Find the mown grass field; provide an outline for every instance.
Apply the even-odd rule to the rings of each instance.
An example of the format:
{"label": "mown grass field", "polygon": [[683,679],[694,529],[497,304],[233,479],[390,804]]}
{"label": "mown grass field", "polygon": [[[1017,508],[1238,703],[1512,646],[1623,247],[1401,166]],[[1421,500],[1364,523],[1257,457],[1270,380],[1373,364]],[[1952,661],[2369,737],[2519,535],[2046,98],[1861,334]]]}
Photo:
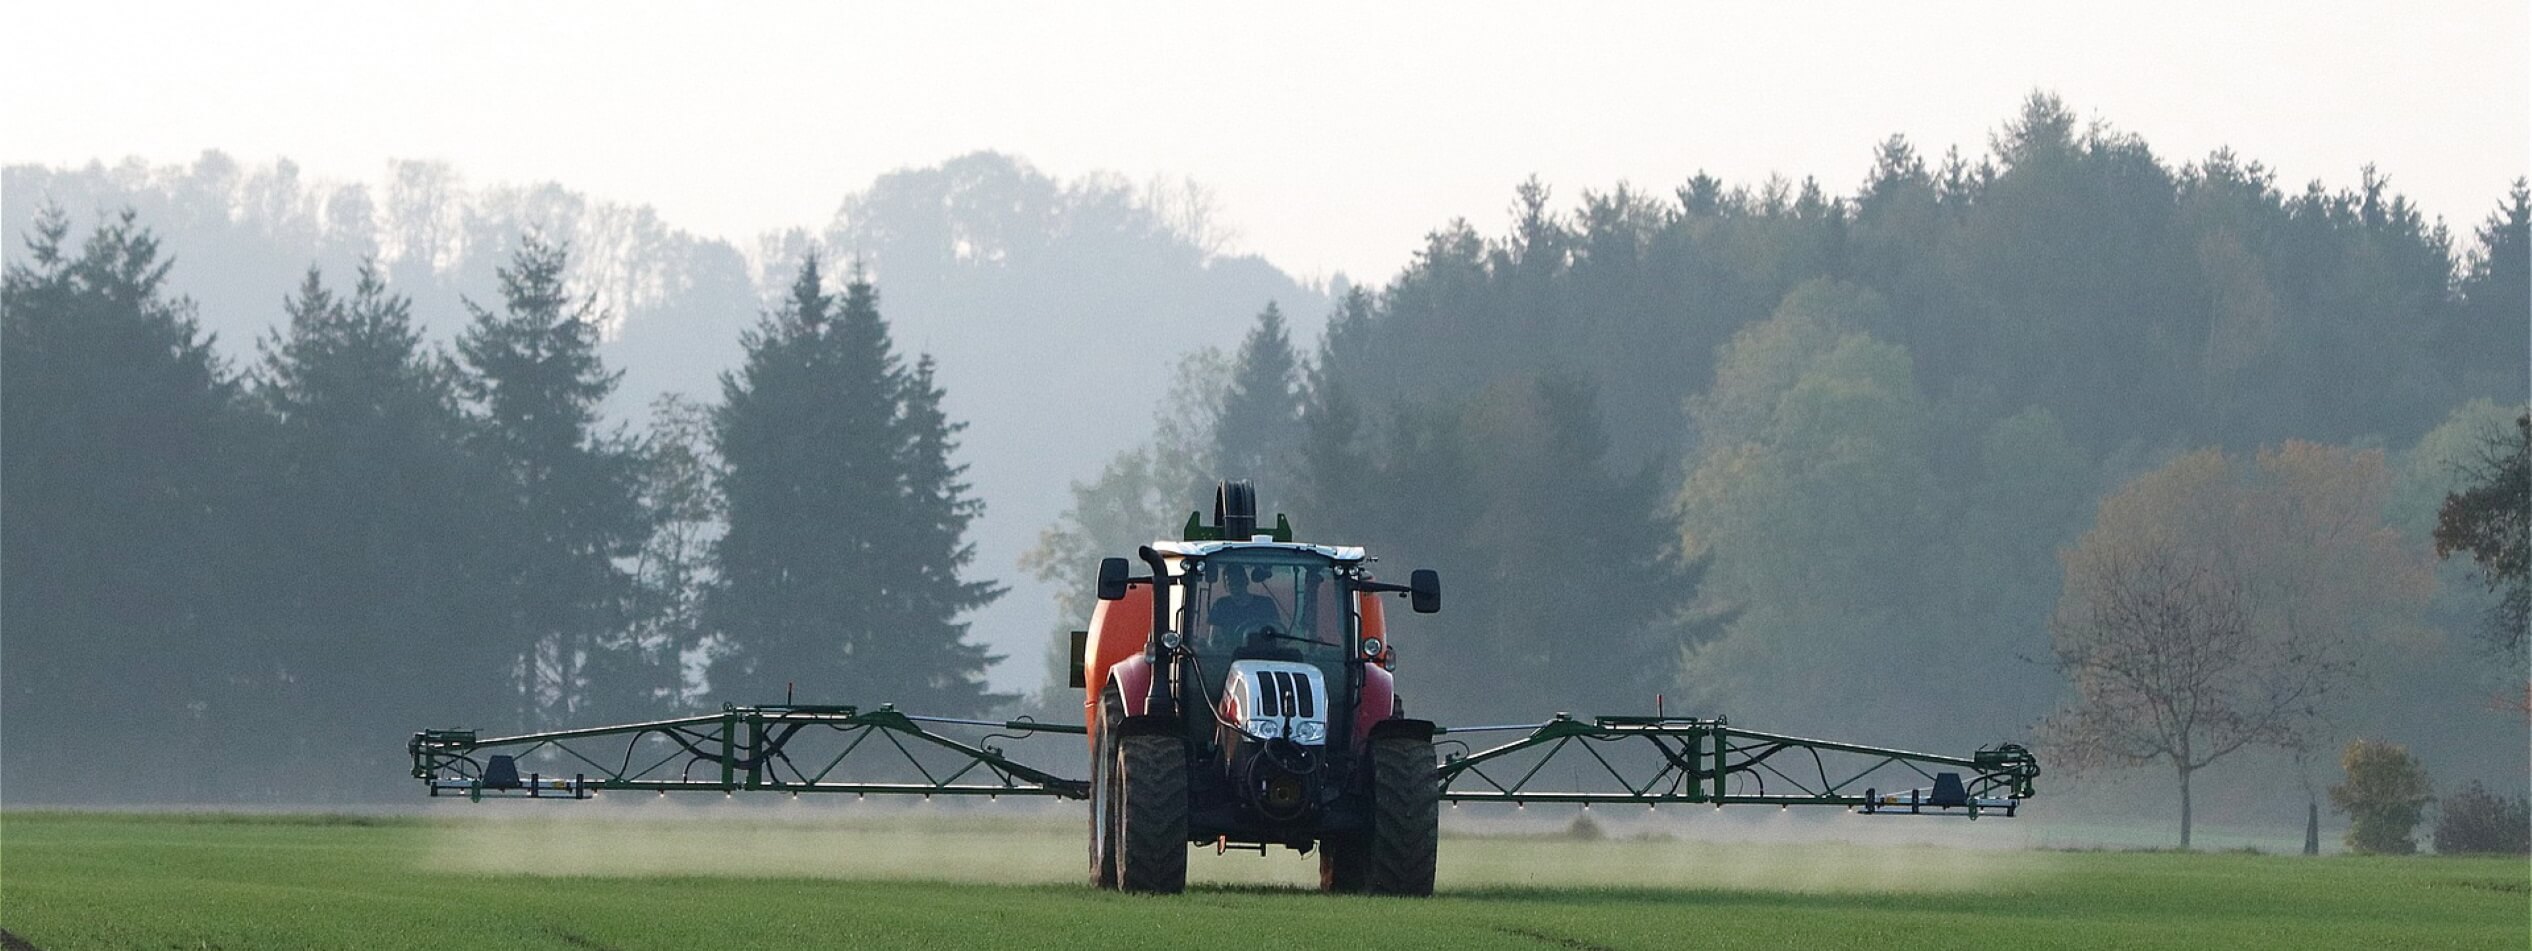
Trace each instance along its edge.
{"label": "mown grass field", "polygon": [[2376,858],[2108,852],[2089,853],[1762,843],[1713,846],[1674,840],[1445,839],[1442,895],[1428,901],[1325,897],[1300,890],[1310,862],[1287,855],[1192,858],[1197,884],[1183,897],[1106,895],[1074,883],[1080,843],[1066,822],[905,816],[858,819],[634,820],[185,816],[14,812],[0,816],[0,923],[20,949],[145,948],[1027,948],[1038,947],[1719,948],[2090,947],[2143,948],[2509,948],[2532,945],[2532,871],[2522,859]]}

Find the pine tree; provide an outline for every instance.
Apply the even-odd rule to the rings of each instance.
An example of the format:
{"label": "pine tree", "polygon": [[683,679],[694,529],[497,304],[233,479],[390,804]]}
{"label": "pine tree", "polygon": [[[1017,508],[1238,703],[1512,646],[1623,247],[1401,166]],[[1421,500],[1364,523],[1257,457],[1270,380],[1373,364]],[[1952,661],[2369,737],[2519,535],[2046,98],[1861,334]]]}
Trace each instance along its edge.
{"label": "pine tree", "polygon": [[1348,293],[1331,317],[1317,356],[1308,369],[1300,416],[1302,434],[1295,456],[1290,510],[1310,523],[1337,526],[1360,525],[1372,516],[1358,505],[1356,484],[1373,466],[1365,440],[1363,412],[1348,381],[1358,377],[1371,331],[1371,294],[1357,287]]}
{"label": "pine tree", "polygon": [[572,718],[589,690],[586,668],[595,652],[624,648],[624,602],[632,587],[617,559],[630,558],[647,533],[637,477],[638,456],[625,438],[598,431],[598,407],[618,381],[597,356],[601,317],[592,298],[573,299],[564,284],[569,250],[530,234],[498,274],[504,305],[498,313],[466,300],[472,321],[457,345],[466,373],[460,389],[482,414],[481,451],[494,463],[503,490],[491,499],[500,523],[496,576],[507,592],[503,629],[518,666],[525,710],[547,719]]}
{"label": "pine tree", "polygon": [[2463,365],[2458,376],[2464,397],[2484,395],[2503,399],[2523,393],[2527,321],[2532,319],[2532,187],[2518,177],[2501,207],[2486,218],[2478,232],[2480,247],[2471,255],[2459,288],[2463,299],[2443,353]]}
{"label": "pine tree", "polygon": [[1222,478],[1252,480],[1265,489],[1271,497],[1291,491],[1290,484],[1299,467],[1295,456],[1302,443],[1301,409],[1297,363],[1280,309],[1270,301],[1241,345],[1215,433]]}
{"label": "pine tree", "polygon": [[941,407],[945,394],[935,381],[935,363],[928,354],[919,357],[901,396],[902,535],[888,563],[902,573],[897,583],[904,603],[898,637],[881,641],[907,647],[905,663],[893,665],[913,678],[908,684],[920,689],[897,694],[928,709],[980,712],[986,705],[1009,698],[986,694],[982,678],[985,668],[995,659],[981,646],[965,640],[969,625],[958,617],[995,601],[1006,589],[990,581],[966,580],[961,575],[974,559],[975,546],[965,539],[968,527],[983,511],[983,501],[968,496],[969,486],[961,480],[967,466],[951,461],[963,423],[951,421]]}
{"label": "pine tree", "polygon": [[[217,724],[248,700],[235,685],[252,671],[239,643],[256,593],[237,583],[231,547],[242,524],[240,496],[252,482],[253,419],[196,321],[192,303],[165,290],[169,268],[154,237],[129,210],[101,225],[76,250],[65,248],[69,219],[56,207],[43,209],[27,239],[27,262],[10,264],[0,285],[0,425],[8,444],[0,459],[0,574],[0,624],[8,638],[0,710],[10,729],[4,768],[19,801],[137,789],[198,798],[224,782],[207,742]],[[183,774],[185,788],[168,788],[168,773]]]}
{"label": "pine tree", "polygon": [[894,354],[873,285],[855,274],[840,300],[827,292],[815,257],[805,260],[782,306],[746,336],[746,364],[724,379],[724,400],[713,420],[730,528],[715,550],[720,583],[707,607],[727,651],[712,665],[711,689],[733,700],[767,700],[796,686],[799,699],[869,704],[902,700],[946,712],[973,712],[989,701],[978,678],[990,658],[965,639],[959,615],[998,596],[998,587],[959,577],[974,554],[962,536],[980,508],[958,480],[963,468],[949,461],[958,427],[946,420],[928,359],[909,373]]}
{"label": "pine tree", "polygon": [[[406,297],[390,291],[376,265],[364,261],[349,299],[335,297],[313,266],[286,307],[287,328],[265,342],[254,391],[277,425],[267,521],[278,543],[266,563],[283,606],[266,664],[277,676],[275,700],[294,713],[301,731],[331,730],[316,740],[313,775],[341,775],[342,755],[376,760],[394,751],[360,749],[358,738],[394,733],[420,722],[458,722],[496,706],[505,667],[477,569],[483,564],[483,524],[475,507],[486,480],[467,448],[468,427],[447,360],[424,345]],[[415,689],[380,690],[379,671],[398,671]]]}

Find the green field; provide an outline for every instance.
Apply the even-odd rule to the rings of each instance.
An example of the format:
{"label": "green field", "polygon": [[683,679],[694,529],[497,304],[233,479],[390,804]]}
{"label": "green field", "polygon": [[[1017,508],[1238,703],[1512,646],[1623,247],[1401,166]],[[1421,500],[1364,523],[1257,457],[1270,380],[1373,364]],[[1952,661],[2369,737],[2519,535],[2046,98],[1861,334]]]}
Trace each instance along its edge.
{"label": "green field", "polygon": [[1654,837],[1595,841],[1459,835],[1444,841],[1442,895],[1430,900],[1328,898],[1300,890],[1311,863],[1292,855],[1196,857],[1188,896],[1122,897],[1076,885],[1080,845],[1070,824],[1048,819],[970,819],[917,813],[859,818],[503,818],[519,814],[395,819],[27,813],[0,814],[0,924],[17,948],[459,948],[1182,947],[1198,945],[1417,948],[2014,948],[2457,947],[2523,949],[2532,938],[2532,872],[2523,860],[1995,850],[1823,843],[1711,845]]}

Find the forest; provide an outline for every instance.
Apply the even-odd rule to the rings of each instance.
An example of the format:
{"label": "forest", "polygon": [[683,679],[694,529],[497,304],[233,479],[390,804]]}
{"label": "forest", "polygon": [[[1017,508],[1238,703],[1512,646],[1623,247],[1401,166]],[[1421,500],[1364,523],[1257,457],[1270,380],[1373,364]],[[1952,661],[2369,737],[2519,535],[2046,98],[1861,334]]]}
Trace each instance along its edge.
{"label": "forest", "polygon": [[[2036,94],[1973,155],[1884,140],[1852,190],[1782,178],[1556,194],[1520,183],[1500,232],[1453,219],[1383,282],[1304,282],[1220,250],[1199,190],[1050,180],[1001,155],[895,174],[850,199],[825,231],[771,235],[747,252],[552,188],[457,201],[442,169],[408,164],[383,202],[274,171],[8,168],[9,249],[0,412],[8,797],[352,801],[396,794],[402,735],[420,726],[504,727],[611,721],[802,691],[953,715],[1062,710],[1059,634],[1085,622],[1094,565],[1182,522],[1220,477],[1250,477],[1307,539],[1367,545],[1394,571],[1439,569],[1450,610],[1397,638],[1410,709],[1443,722],[1686,709],[1785,731],[1923,748],[2034,741],[2096,787],[2212,767],[2241,814],[2304,800],[2349,739],[2402,743],[2446,782],[2519,788],[2527,770],[2520,491],[2478,520],[2450,505],[2519,461],[2532,347],[2532,196],[2520,181],[2457,230],[2400,196],[2386,171],[2298,187],[2230,151],[2182,161]],[[2142,591],[2201,620],[2190,645],[2230,645],[2207,691],[2242,701],[2168,750],[2136,744],[2094,668]]]}

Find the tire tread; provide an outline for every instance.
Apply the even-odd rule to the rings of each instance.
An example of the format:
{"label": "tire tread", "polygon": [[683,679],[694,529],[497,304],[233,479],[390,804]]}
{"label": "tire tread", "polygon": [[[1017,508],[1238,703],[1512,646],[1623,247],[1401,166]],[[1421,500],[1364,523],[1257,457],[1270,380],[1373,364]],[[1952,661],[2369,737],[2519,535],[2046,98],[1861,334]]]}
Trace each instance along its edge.
{"label": "tire tread", "polygon": [[1170,736],[1128,736],[1119,740],[1117,770],[1120,823],[1116,874],[1124,891],[1165,894],[1182,893],[1186,880],[1189,814],[1186,757],[1181,739]]}
{"label": "tire tread", "polygon": [[1423,897],[1433,894],[1438,848],[1438,788],[1434,776],[1433,745],[1427,740],[1390,737],[1372,742],[1374,822],[1369,837],[1365,889],[1374,894]]}

